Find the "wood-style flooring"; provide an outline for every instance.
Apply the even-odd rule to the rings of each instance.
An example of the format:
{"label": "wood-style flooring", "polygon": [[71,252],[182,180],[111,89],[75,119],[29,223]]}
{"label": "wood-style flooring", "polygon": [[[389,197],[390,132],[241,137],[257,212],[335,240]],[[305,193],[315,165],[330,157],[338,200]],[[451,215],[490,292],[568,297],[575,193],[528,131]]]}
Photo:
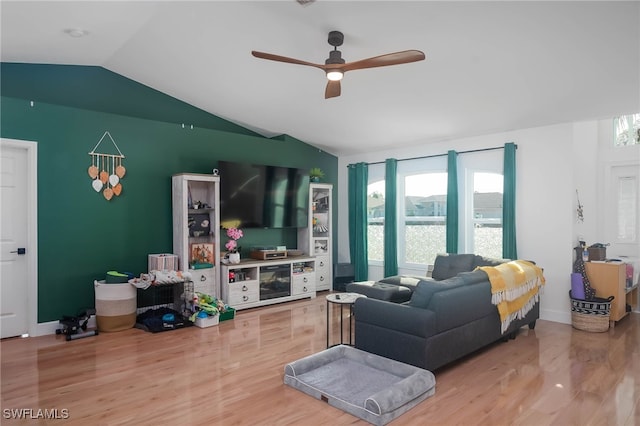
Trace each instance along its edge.
{"label": "wood-style flooring", "polygon": [[[2,424],[99,425],[347,425],[367,423],[283,384],[283,368],[286,363],[326,349],[326,292],[316,298],[239,312],[234,319],[206,329],[190,328],[154,334],[135,329],[66,342],[62,336],[5,339],[0,341]],[[394,421],[397,425],[640,425],[640,314],[630,314],[606,333],[591,333],[575,330],[569,325],[539,320],[535,329],[522,328],[515,340],[497,343],[458,362],[436,371],[436,394]],[[55,420],[11,419],[14,409],[31,409],[23,412],[34,418],[46,410],[68,418]],[[340,323],[332,304],[330,323],[334,325]],[[331,339],[339,338],[336,327]]]}

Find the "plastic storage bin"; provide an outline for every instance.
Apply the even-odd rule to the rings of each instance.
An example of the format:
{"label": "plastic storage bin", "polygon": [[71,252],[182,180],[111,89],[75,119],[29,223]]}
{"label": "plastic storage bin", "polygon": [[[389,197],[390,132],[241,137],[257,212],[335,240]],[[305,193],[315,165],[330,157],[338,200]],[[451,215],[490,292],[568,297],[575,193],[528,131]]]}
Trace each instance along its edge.
{"label": "plastic storage bin", "polygon": [[136,287],[128,283],[117,284],[107,283],[103,280],[99,281],[94,281],[95,293],[96,321],[99,332],[115,332],[133,328],[136,322],[136,315],[137,299]]}
{"label": "plastic storage bin", "polygon": [[219,321],[224,321],[234,319],[235,315],[235,309],[230,307],[224,312],[221,312],[219,315]]}
{"label": "plastic storage bin", "polygon": [[217,314],[215,315],[209,316],[205,318],[196,317],[195,321],[195,325],[200,328],[205,328],[218,325],[219,323],[219,315]]}

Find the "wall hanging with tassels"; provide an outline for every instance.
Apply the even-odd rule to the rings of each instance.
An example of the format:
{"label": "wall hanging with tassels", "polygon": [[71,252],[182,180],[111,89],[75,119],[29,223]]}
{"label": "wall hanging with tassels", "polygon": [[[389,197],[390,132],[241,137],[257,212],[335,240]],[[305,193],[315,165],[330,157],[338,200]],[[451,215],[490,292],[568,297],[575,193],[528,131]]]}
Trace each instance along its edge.
{"label": "wall hanging with tassels", "polygon": [[[91,165],[88,169],[88,173],[92,180],[92,187],[97,192],[102,192],[105,200],[111,200],[114,195],[119,196],[122,192],[122,183],[119,181],[124,177],[126,170],[122,163],[122,161],[125,157],[120,150],[109,132],[105,132],[96,145],[88,154],[91,156]],[[105,138],[108,137],[119,154],[107,154],[96,151]]]}

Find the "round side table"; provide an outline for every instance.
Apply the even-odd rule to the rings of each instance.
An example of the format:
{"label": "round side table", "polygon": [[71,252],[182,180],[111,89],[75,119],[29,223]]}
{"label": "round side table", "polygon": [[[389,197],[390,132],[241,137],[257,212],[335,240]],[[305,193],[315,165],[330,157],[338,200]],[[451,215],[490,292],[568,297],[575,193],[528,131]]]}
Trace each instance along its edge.
{"label": "round side table", "polygon": [[327,322],[327,348],[329,348],[330,334],[330,323],[329,316],[330,304],[335,304],[340,305],[340,344],[345,344],[343,334],[344,307],[348,307],[349,335],[348,344],[352,347],[352,329],[353,307],[356,299],[367,296],[357,293],[333,293],[326,296],[327,304],[326,308]]}

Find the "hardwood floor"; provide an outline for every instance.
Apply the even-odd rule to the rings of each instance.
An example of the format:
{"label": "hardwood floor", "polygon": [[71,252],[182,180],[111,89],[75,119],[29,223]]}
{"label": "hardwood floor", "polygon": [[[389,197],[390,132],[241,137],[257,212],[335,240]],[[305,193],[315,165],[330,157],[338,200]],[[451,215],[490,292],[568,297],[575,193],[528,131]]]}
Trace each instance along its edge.
{"label": "hardwood floor", "polygon": [[[191,328],[155,334],[134,329],[67,342],[59,335],[0,341],[2,424],[129,425],[258,425],[367,424],[358,419],[283,384],[283,368],[286,363],[326,349],[326,293],[320,293],[318,298],[238,312],[235,319],[207,329]],[[394,421],[392,425],[640,425],[640,314],[631,314],[606,333],[589,333],[576,330],[569,325],[539,320],[535,330],[521,329],[516,340],[495,344],[461,361],[436,371],[436,394]],[[65,420],[9,419],[12,409],[31,409],[27,417],[38,417],[38,410],[52,410]],[[331,324],[338,324],[337,310],[331,309]],[[331,338],[339,338],[337,328]]]}

